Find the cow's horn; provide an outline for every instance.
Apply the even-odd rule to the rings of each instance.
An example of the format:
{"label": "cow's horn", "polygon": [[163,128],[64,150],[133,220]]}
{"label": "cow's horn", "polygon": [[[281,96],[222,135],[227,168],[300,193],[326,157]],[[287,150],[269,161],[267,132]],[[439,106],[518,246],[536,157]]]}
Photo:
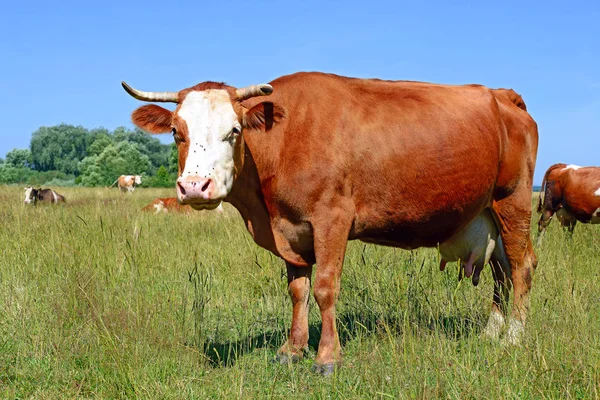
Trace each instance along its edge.
{"label": "cow's horn", "polygon": [[138,90],[131,87],[123,81],[122,84],[123,88],[133,97],[139,100],[145,101],[158,102],[169,102],[178,103],[178,92],[147,92]]}
{"label": "cow's horn", "polygon": [[259,85],[254,85],[243,88],[237,89],[236,92],[237,99],[241,101],[248,99],[252,97],[270,95],[273,91],[273,87],[268,84],[261,84]]}

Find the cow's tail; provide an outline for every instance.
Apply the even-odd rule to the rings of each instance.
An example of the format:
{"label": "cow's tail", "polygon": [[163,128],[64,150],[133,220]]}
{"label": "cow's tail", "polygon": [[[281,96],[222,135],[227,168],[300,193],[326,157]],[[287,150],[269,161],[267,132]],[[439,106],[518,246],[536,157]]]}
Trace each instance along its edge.
{"label": "cow's tail", "polygon": [[119,179],[115,180],[109,187],[109,188],[114,186],[118,181]]}
{"label": "cow's tail", "polygon": [[538,205],[537,212],[542,212],[544,202],[546,185],[547,183],[547,179],[550,173],[554,170],[558,168],[563,168],[567,165],[565,164],[555,164],[550,167],[549,167],[544,176],[540,190]]}

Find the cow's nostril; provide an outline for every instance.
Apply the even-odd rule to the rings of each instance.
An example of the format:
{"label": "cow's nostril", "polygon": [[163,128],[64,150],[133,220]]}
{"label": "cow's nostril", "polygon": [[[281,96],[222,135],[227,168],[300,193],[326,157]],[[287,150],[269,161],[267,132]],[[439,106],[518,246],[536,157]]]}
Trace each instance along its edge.
{"label": "cow's nostril", "polygon": [[184,195],[186,194],[186,192],[183,186],[180,182],[177,182],[177,184],[181,194]]}
{"label": "cow's nostril", "polygon": [[201,191],[203,192],[207,190],[211,182],[211,181],[209,178],[204,185],[202,187]]}

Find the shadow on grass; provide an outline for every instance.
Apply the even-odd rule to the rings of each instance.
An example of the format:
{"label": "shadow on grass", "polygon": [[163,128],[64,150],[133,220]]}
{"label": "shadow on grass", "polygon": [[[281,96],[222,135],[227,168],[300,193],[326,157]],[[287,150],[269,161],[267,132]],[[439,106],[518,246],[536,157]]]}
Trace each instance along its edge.
{"label": "shadow on grass", "polygon": [[[408,329],[415,333],[421,333],[442,334],[452,340],[457,340],[478,334],[480,329],[478,322],[468,315],[461,315],[441,316],[433,318],[420,313],[413,314],[408,321],[397,316],[385,315],[377,315],[367,311],[345,313],[338,318],[338,331],[342,347],[359,335],[366,336],[399,336]],[[209,341],[205,342],[203,353],[212,366],[233,366],[239,357],[253,352],[258,349],[268,349],[273,351],[273,358],[277,350],[285,341],[284,333],[280,330],[273,330],[253,336],[249,336],[237,341]],[[321,335],[321,327],[320,323],[309,324],[309,351],[316,353]]]}

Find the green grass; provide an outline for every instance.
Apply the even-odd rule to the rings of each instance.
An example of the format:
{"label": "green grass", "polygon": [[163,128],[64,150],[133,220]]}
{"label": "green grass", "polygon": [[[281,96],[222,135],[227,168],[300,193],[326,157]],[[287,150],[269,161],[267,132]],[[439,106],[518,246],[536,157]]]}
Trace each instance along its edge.
{"label": "green grass", "polygon": [[271,362],[290,325],[291,313],[283,262],[253,243],[235,209],[227,205],[225,216],[200,211],[191,215],[151,215],[139,211],[156,196],[172,196],[172,189],[139,189],[132,195],[120,195],[116,189],[63,188],[68,203],[64,206],[24,207],[21,187],[0,187],[0,398],[291,398],[582,398],[600,397],[600,226],[578,225],[570,241],[554,220],[537,251],[539,263],[533,282],[530,317],[522,347],[506,347],[479,337],[490,308],[492,286],[491,271],[487,268],[477,289],[468,281],[458,282],[455,263],[443,273],[438,270],[439,259],[435,249],[406,251],[351,242],[347,252],[338,311],[338,324],[344,351],[344,367],[327,379],[309,372],[319,340],[320,318],[316,304],[311,298],[309,358],[289,367]]}

